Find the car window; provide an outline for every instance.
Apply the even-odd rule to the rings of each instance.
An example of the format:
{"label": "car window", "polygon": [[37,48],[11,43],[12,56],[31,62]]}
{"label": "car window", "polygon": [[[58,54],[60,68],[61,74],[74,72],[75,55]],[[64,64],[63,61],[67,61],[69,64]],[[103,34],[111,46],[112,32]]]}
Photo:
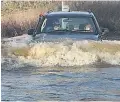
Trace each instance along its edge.
{"label": "car window", "polygon": [[90,17],[49,17],[45,19],[43,23],[41,28],[41,32],[45,32],[58,31],[66,30],[67,31],[78,31],[86,33],[88,32],[91,33],[95,32],[95,28],[96,29],[92,18]]}

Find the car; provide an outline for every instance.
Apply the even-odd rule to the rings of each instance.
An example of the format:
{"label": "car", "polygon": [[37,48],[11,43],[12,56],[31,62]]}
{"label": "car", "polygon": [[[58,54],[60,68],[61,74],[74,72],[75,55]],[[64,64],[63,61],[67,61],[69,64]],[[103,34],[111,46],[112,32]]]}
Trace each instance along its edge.
{"label": "car", "polygon": [[42,15],[42,14],[40,15],[38,23],[35,29],[29,29],[28,31],[28,35],[32,35],[33,39],[39,41],[62,41],[67,39],[76,40],[102,40],[102,34],[106,33],[104,29],[101,30],[97,21],[94,15],[91,11],[78,11],[64,12],[60,11],[54,12],[50,11],[52,12],[47,12],[46,14]]}

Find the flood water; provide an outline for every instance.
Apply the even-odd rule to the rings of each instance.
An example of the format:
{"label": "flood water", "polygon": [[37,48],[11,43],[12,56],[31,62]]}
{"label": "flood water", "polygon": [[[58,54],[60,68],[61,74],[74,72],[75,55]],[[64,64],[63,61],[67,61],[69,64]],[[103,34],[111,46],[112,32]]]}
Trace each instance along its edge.
{"label": "flood water", "polygon": [[2,44],[2,60],[1,65],[2,63],[1,70],[1,97],[2,101],[44,101],[42,100],[49,101],[120,101],[120,41],[105,41],[101,42],[91,41],[82,41],[74,42],[76,41],[71,42],[71,41],[59,43],[34,43],[28,45],[28,40],[20,41],[22,40],[15,40],[12,38]]}

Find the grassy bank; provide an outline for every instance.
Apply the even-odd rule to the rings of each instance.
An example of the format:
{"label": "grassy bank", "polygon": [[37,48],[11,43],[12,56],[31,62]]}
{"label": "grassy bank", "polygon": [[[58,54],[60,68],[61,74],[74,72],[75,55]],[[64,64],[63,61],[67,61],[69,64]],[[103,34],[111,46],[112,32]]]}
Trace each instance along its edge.
{"label": "grassy bank", "polygon": [[[33,28],[35,27],[40,13],[46,12],[47,11],[51,9],[52,10],[56,10],[57,7],[60,7],[61,3],[62,2],[54,1],[50,2],[40,1],[8,1],[6,2],[2,2],[2,6],[1,13],[2,14],[1,23],[2,37],[9,37],[14,36],[21,35],[25,33],[27,33],[27,31],[29,28]],[[68,4],[70,6],[71,10],[87,10],[91,9],[92,11],[95,15],[100,25],[100,26],[108,28],[111,32],[116,32],[120,32],[120,1],[83,1],[76,1],[72,2],[66,2],[66,4]],[[113,33],[109,33],[111,34]]]}

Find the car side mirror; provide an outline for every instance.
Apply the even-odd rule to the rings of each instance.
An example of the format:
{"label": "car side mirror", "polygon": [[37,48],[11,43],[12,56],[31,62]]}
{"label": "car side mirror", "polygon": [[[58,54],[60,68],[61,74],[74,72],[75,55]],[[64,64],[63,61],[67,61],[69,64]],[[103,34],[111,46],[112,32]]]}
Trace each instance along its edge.
{"label": "car side mirror", "polygon": [[36,30],[34,29],[29,29],[28,31],[28,35],[33,35],[34,31]]}
{"label": "car side mirror", "polygon": [[101,28],[102,35],[104,35],[109,32],[109,29],[107,28]]}

